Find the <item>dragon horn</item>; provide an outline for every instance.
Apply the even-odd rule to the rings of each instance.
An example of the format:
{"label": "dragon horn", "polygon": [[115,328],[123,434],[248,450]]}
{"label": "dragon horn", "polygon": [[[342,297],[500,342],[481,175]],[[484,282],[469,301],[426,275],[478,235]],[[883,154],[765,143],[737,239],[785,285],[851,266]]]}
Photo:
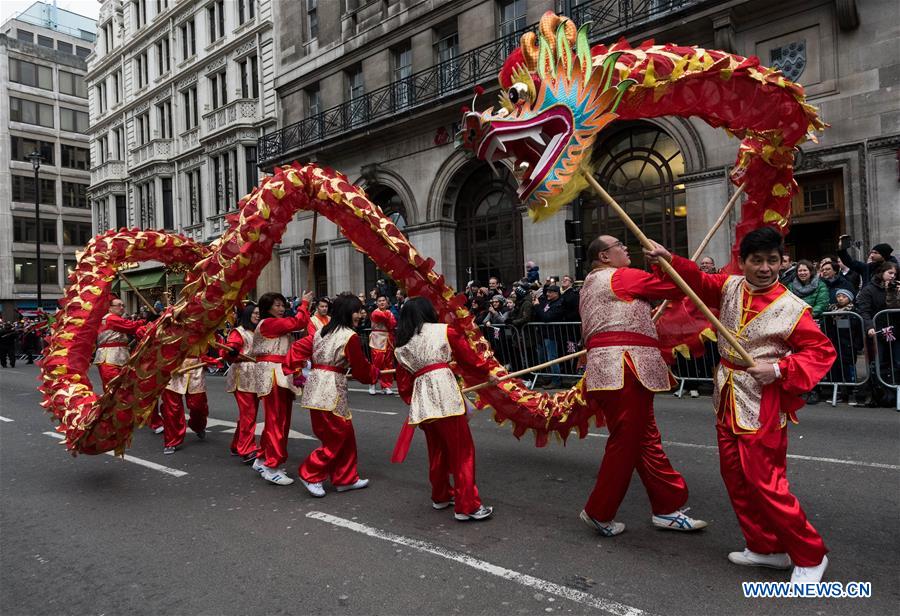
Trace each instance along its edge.
{"label": "dragon horn", "polygon": [[609,110],[610,113],[614,113],[621,101],[625,93],[629,88],[638,82],[635,80],[630,78],[621,81],[616,87],[618,93],[614,101]]}
{"label": "dragon horn", "polygon": [[623,52],[615,52],[608,55],[603,62],[600,82],[601,84],[601,91],[608,89],[610,86],[616,62]]}
{"label": "dragon horn", "polygon": [[563,22],[559,24],[556,35],[557,61],[561,62],[566,72],[567,79],[571,81],[573,66],[573,58],[571,50],[571,46],[566,36],[566,24]]}
{"label": "dragon horn", "polygon": [[584,77],[585,83],[589,80],[593,70],[592,59],[588,37],[590,31],[592,27],[592,22],[587,22],[579,28],[576,39],[576,52]]}

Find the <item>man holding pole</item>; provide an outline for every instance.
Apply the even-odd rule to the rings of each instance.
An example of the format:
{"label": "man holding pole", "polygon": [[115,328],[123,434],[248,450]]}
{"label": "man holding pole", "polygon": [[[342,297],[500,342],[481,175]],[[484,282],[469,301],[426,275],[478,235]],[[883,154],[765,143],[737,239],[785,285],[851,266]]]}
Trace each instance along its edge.
{"label": "man holding pole", "polygon": [[641,270],[629,267],[630,257],[624,244],[612,236],[600,236],[588,246],[587,259],[593,269],[586,277],[581,291],[579,307],[587,355],[585,378],[588,400],[596,413],[603,412],[610,434],[595,486],[580,516],[583,521],[607,538],[624,532],[625,525],[613,519],[627,491],[633,473],[636,469],[650,498],[653,525],[665,529],[694,532],[705,527],[706,522],[688,517],[682,509],[688,498],[688,488],[680,474],[673,469],[663,449],[653,410],[654,393],[671,389],[671,376],[659,350],[657,333],[651,319],[650,300],[678,298],[681,294],[676,285]]}
{"label": "man holding pole", "polygon": [[124,318],[125,306],[124,302],[117,297],[113,297],[109,307],[109,312],[102,318],[97,340],[97,349],[94,361],[98,368],[104,390],[110,381],[120,374],[130,355],[129,346],[129,335],[138,336],[140,330],[146,323],[142,321],[132,321]]}
{"label": "man holding pole", "polygon": [[733,332],[754,361],[742,359],[731,344],[719,335],[721,362],[716,371],[714,395],[721,473],[746,541],[746,549],[728,554],[733,564],[786,569],[794,565],[791,582],[819,583],[828,563],[824,541],[809,522],[796,497],[792,494],[786,477],[787,419],[795,421],[794,412],[804,405],[800,395],[811,390],[832,366],[837,353],[813,320],[807,305],[778,282],[783,246],[780,233],[766,226],[747,234],[740,243],[739,264],[744,276],[702,273],[692,261],[674,256],[660,246],[645,252],[652,260],[666,259],[708,305],[719,308],[722,324]]}

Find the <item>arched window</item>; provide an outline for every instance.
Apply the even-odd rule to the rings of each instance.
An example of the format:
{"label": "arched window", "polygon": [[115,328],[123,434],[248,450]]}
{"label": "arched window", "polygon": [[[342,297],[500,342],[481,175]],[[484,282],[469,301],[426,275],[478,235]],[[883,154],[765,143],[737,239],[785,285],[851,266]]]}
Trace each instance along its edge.
{"label": "arched window", "polygon": [[523,255],[522,220],[518,210],[519,202],[515,193],[515,185],[511,174],[505,166],[499,166],[500,177],[495,176],[486,164],[480,164],[472,170],[459,189],[455,205],[456,231],[457,283],[461,290],[469,279],[486,286],[490,276],[496,276],[507,286],[522,275],[524,259]]}
{"label": "arched window", "polygon": [[[647,236],[661,243],[678,254],[686,255],[688,246],[686,217],[687,211],[684,186],[678,182],[684,171],[684,161],[678,145],[669,135],[653,125],[641,123],[621,128],[601,141],[593,157],[596,178],[627,212]],[[600,203],[591,190],[582,193],[581,212],[585,246],[600,234],[612,235],[626,242],[635,266],[643,264],[640,245],[614,213]]]}

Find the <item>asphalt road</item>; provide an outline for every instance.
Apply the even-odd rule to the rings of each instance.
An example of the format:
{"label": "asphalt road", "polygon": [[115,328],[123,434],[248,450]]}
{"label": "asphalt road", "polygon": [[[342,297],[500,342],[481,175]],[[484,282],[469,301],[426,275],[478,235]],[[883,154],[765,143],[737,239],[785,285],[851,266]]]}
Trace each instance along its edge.
{"label": "asphalt road", "polygon": [[[605,442],[602,432],[539,449],[479,412],[471,421],[477,448],[478,484],[484,503],[495,506],[495,518],[479,523],[455,523],[450,512],[431,509],[424,438],[418,433],[404,465],[390,464],[389,456],[406,411],[398,398],[351,393],[362,475],[372,480],[369,489],[312,499],[298,482],[286,488],[267,484],[229,454],[230,430],[237,410],[220,377],[209,378],[212,425],[205,443],[190,434],[175,456],[162,456],[161,437],[141,429],[127,455],[184,473],[179,476],[106,455],[69,457],[52,434],[52,422],[39,406],[35,366],[0,369],[0,611],[4,614],[549,614],[897,614],[900,608],[897,571],[900,555],[900,412],[822,405],[801,410],[801,425],[791,427],[789,474],[794,491],[831,550],[827,581],[870,581],[873,595],[865,599],[744,599],[741,581],[788,581],[789,573],[731,566],[725,555],[744,546],[719,475],[709,398],[678,400],[669,395],[657,396],[657,416],[669,456],[691,486],[691,514],[709,521],[709,529],[693,535],[653,529],[646,495],[636,478],[616,518],[628,525],[623,536],[601,539],[577,519],[596,474]],[[294,476],[298,464],[315,446],[306,412],[295,405],[288,471]]]}

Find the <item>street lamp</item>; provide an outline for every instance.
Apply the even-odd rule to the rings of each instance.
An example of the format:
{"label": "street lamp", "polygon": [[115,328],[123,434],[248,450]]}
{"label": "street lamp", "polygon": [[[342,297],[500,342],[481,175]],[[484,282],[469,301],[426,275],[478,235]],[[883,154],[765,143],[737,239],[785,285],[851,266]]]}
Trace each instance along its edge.
{"label": "street lamp", "polygon": [[36,237],[37,304],[39,310],[42,310],[42,274],[41,251],[41,224],[39,207],[40,201],[39,171],[42,158],[41,154],[36,150],[27,156],[31,160],[34,171],[35,201]]}

